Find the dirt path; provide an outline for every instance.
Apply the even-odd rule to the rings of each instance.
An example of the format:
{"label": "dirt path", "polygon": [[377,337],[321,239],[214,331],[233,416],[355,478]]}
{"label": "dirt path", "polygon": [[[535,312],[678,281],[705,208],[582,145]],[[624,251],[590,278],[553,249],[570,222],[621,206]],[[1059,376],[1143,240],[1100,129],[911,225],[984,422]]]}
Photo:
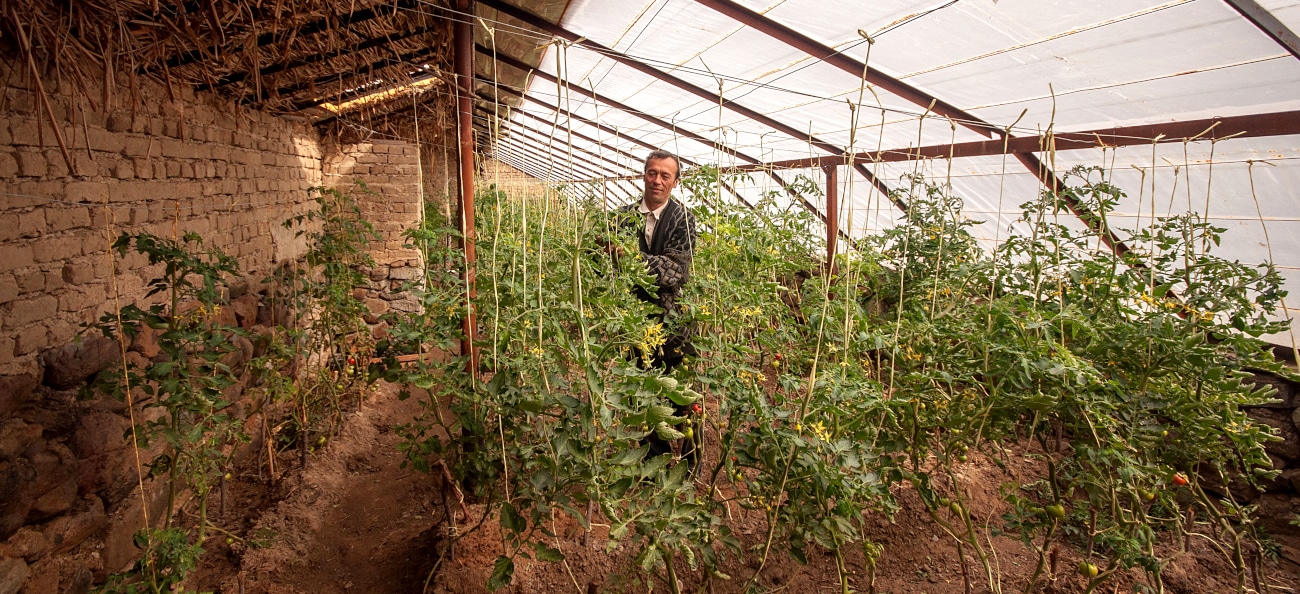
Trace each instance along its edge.
{"label": "dirt path", "polygon": [[421,410],[415,399],[398,400],[393,386],[382,386],[359,410],[348,414],[338,435],[312,456],[303,472],[291,472],[279,487],[281,501],[257,514],[246,508],[227,511],[248,516],[246,534],[253,547],[234,543],[224,551],[209,550],[207,557],[225,553],[232,563],[206,571],[195,588],[226,593],[313,594],[369,592],[423,592],[423,581],[432,567],[441,519],[441,502],[434,477],[400,465],[406,458],[396,447],[401,440],[393,428],[409,421]]}

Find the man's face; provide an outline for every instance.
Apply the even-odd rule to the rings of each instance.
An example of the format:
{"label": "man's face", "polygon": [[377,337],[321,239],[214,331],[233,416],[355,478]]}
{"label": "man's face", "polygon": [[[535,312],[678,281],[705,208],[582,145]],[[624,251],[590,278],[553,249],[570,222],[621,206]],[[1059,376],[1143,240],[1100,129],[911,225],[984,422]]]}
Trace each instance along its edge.
{"label": "man's face", "polygon": [[644,175],[645,188],[644,193],[647,204],[657,205],[666,202],[669,198],[672,191],[676,186],[678,181],[678,165],[673,159],[652,159],[647,163]]}

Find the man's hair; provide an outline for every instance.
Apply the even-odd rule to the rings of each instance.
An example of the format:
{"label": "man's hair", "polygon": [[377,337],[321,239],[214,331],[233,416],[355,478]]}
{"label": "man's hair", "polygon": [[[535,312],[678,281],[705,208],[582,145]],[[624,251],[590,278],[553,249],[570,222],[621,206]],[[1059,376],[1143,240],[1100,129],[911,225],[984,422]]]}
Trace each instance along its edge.
{"label": "man's hair", "polygon": [[669,159],[673,160],[677,167],[676,179],[680,179],[682,172],[682,166],[678,157],[669,151],[658,149],[651,152],[646,158],[644,162],[644,167],[648,167],[651,160],[658,160]]}

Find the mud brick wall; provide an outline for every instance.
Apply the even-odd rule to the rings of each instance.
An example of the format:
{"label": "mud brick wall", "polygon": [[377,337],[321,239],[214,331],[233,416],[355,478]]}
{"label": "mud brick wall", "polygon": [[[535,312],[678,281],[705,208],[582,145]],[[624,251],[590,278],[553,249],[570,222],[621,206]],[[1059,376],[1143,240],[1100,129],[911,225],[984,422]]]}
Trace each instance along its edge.
{"label": "mud brick wall", "polygon": [[[144,84],[137,99],[128,95],[126,81],[119,81],[111,106],[93,105],[86,97],[103,97],[99,89],[74,94],[71,85],[48,79],[44,85],[72,162],[70,168],[24,68],[12,73],[13,63],[0,63],[0,78],[9,81],[0,98],[0,375],[39,372],[38,355],[71,340],[84,322],[95,320],[113,304],[114,290],[108,246],[111,238],[122,232],[146,231],[166,238],[192,231],[239,260],[242,269],[252,276],[266,273],[276,261],[299,256],[304,246],[280,223],[311,205],[306,188],[320,184],[321,148],[316,131],[306,124],[293,123],[178,88],[175,102],[161,86]],[[123,306],[139,299],[152,272],[139,254],[117,261],[116,291]]]}
{"label": "mud brick wall", "polygon": [[[131,540],[147,510],[155,522],[164,514],[166,489],[156,480],[146,479],[142,497],[135,450],[124,436],[132,415],[141,423],[158,409],[128,411],[126,404],[111,398],[80,399],[77,391],[98,371],[121,362],[121,344],[90,331],[74,341],[83,324],[130,302],[144,305],[145,283],[159,272],[141,256],[110,257],[109,244],[120,232],[146,232],[169,238],[191,231],[237,259],[246,278],[234,280],[220,321],[263,334],[275,316],[261,295],[261,279],[281,261],[297,259],[306,248],[282,222],[315,206],[307,190],[321,184],[321,141],[313,128],[174,87],[174,101],[162,86],[144,81],[133,98],[127,79],[119,79],[111,102],[105,107],[99,87],[76,92],[66,83],[43,81],[70,164],[25,70],[0,59],[0,172],[0,593],[80,592],[129,565],[139,552]],[[140,362],[158,355],[158,343],[138,338],[125,357]],[[254,353],[250,340],[236,336],[237,355],[227,363],[239,370]],[[139,453],[145,464],[159,453],[157,448]],[[231,391],[230,400],[239,402],[240,391]]]}
{"label": "mud brick wall", "polygon": [[[322,166],[325,185],[350,194],[357,200],[363,217],[373,225],[381,239],[369,246],[376,265],[370,272],[371,287],[359,290],[371,313],[370,323],[378,323],[378,316],[391,310],[411,312],[418,310],[418,301],[400,290],[405,284],[421,280],[424,268],[422,254],[417,250],[405,246],[408,242],[403,233],[419,224],[422,214],[420,175],[421,159],[416,145],[407,142],[379,140],[334,147],[327,150]],[[356,182],[364,182],[364,191]]]}

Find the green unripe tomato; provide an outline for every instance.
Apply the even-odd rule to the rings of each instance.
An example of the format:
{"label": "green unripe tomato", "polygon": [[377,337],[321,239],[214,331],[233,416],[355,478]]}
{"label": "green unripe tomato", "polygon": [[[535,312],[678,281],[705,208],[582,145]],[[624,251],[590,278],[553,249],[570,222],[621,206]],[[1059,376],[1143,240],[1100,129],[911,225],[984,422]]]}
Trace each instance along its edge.
{"label": "green unripe tomato", "polygon": [[1061,519],[1065,517],[1065,509],[1063,505],[1057,504],[1051,504],[1053,505],[1048,505],[1044,508],[1048,516],[1054,519]]}
{"label": "green unripe tomato", "polygon": [[1078,567],[1078,570],[1081,575],[1088,578],[1095,578],[1099,573],[1099,569],[1095,564],[1085,561],[1081,561]]}
{"label": "green unripe tomato", "polygon": [[694,433],[694,429],[688,426],[682,431],[683,435],[686,439],[693,439]]}

